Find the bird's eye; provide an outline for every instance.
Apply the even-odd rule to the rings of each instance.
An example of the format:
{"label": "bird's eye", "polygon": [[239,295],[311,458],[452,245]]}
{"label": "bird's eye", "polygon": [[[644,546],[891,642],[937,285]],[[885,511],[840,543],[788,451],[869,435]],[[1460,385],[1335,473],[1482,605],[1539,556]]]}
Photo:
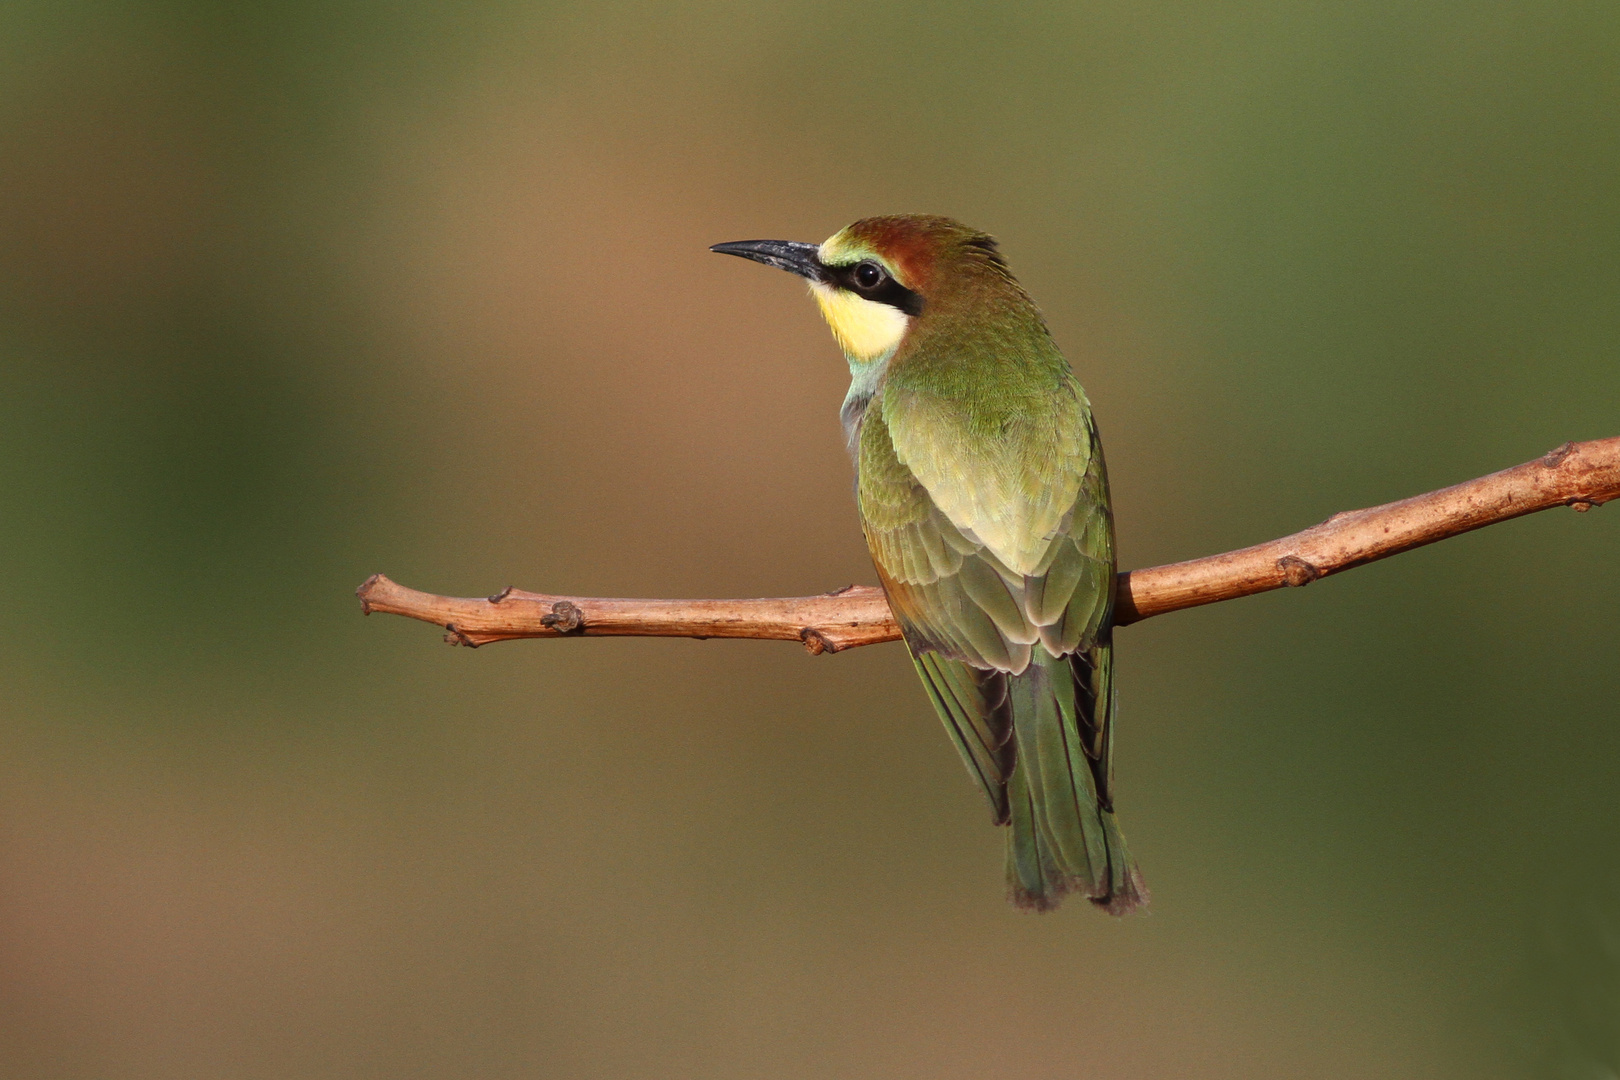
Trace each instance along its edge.
{"label": "bird's eye", "polygon": [[857,287],[864,290],[876,289],[884,280],[886,275],[883,269],[876,263],[869,261],[863,261],[856,266],[853,275],[853,279]]}

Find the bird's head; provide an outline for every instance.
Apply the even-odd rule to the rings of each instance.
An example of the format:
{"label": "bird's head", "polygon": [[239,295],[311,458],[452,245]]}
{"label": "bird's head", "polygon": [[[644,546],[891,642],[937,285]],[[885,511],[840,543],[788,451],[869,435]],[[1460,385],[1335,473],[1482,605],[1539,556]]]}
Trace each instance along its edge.
{"label": "bird's head", "polygon": [[819,245],[792,241],[762,240],[716,244],[710,249],[771,265],[805,278],[837,341],[851,361],[864,364],[892,356],[914,322],[944,303],[948,309],[966,286],[988,277],[1003,285],[1012,283],[992,238],[948,218],[925,215],[898,215],[862,219],[844,228]]}

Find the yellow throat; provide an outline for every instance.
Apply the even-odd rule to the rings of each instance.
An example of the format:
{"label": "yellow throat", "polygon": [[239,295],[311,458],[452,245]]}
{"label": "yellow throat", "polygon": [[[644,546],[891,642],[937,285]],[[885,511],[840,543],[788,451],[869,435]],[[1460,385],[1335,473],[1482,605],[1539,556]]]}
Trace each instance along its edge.
{"label": "yellow throat", "polygon": [[892,352],[899,344],[910,322],[910,316],[890,305],[868,300],[849,292],[813,281],[811,288],[822,314],[843,351],[853,360],[870,362]]}

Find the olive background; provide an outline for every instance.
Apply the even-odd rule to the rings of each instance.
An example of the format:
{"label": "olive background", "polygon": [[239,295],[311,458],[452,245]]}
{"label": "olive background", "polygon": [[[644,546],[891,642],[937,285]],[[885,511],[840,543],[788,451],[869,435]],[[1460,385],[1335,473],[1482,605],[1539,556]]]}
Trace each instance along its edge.
{"label": "olive background", "polygon": [[1154,895],[1150,916],[1114,921],[1079,903],[1037,918],[1003,903],[1001,842],[897,645],[814,659],[786,643],[586,639],[451,650],[424,624],[360,613],[351,590],[371,573],[458,596],[519,587],[596,595],[796,595],[874,579],[856,523],[837,412],[848,374],[798,282],[704,249],[719,240],[819,239],[869,213],[945,212],[996,234],[1092,396],[1109,456],[1124,566],[1198,557],[1525,461],[1567,440],[1620,435],[1620,8],[1593,0],[1313,3],[1116,0],[1022,4],[266,0],[257,4],[16,0],[0,11],[0,676],[0,1067],[4,1078],[726,1078],[1590,1077],[1620,1069],[1620,510],[1537,514],[1310,586],[1166,616],[1120,632],[1119,808]]}

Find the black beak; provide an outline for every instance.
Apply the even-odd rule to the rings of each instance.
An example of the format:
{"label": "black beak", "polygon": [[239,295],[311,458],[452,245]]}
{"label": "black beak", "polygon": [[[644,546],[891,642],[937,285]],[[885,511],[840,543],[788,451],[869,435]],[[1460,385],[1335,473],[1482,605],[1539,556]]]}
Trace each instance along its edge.
{"label": "black beak", "polygon": [[818,245],[806,243],[774,240],[753,240],[712,245],[711,251],[738,256],[782,269],[816,282],[827,282],[831,280],[830,271],[820,262]]}

